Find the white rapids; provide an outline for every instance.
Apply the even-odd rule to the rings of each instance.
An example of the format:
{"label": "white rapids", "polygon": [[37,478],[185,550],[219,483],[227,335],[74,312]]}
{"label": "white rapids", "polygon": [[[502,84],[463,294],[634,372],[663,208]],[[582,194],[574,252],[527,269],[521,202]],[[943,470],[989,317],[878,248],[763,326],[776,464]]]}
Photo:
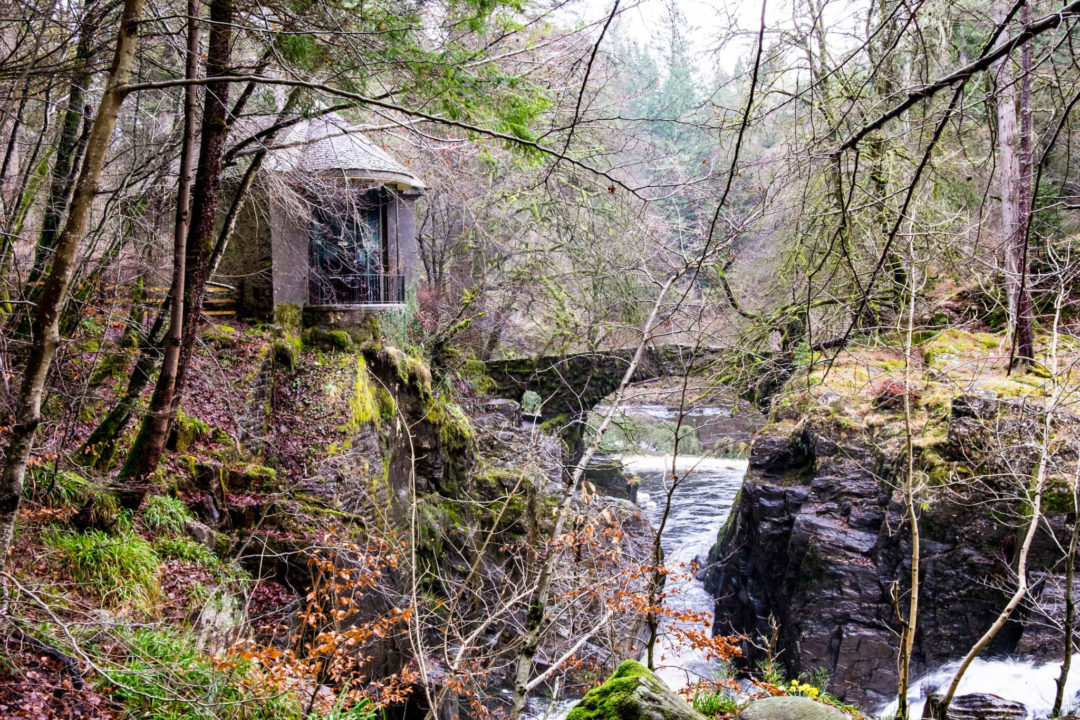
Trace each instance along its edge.
{"label": "white rapids", "polygon": [[[1056,691],[1056,681],[1060,673],[1060,662],[1038,663],[1012,659],[980,659],[975,660],[967,670],[958,688],[957,695],[976,693],[990,693],[1006,699],[1024,703],[1029,711],[1029,718],[1048,717],[1052,709]],[[911,717],[920,719],[928,694],[945,690],[959,664],[956,660],[912,682],[908,696]],[[1064,711],[1076,710],[1080,688],[1080,653],[1073,656],[1070,674],[1066,682]],[[876,711],[878,717],[893,716],[899,703],[894,702]]]}

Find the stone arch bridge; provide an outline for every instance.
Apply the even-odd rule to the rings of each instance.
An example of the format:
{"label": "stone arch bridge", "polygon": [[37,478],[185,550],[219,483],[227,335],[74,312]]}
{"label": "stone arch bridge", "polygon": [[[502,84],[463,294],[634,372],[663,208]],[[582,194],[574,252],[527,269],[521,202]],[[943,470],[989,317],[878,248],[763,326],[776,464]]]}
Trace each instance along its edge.
{"label": "stone arch bridge", "polygon": [[[634,355],[633,348],[555,356],[544,356],[486,361],[486,374],[496,383],[490,394],[498,397],[520,401],[527,390],[537,392],[542,399],[541,418],[547,421],[562,416],[569,422],[586,414],[618,388]],[[650,346],[646,348],[631,380],[632,384],[658,378],[683,375],[688,369],[699,371],[720,358],[722,350],[679,345]]]}

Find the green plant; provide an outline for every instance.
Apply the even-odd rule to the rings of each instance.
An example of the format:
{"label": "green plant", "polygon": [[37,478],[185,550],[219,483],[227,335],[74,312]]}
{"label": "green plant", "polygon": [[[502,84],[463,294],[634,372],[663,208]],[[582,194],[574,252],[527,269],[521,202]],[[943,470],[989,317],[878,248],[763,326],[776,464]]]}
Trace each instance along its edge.
{"label": "green plant", "polygon": [[720,691],[704,691],[699,688],[694,693],[691,703],[695,710],[708,717],[714,717],[720,715],[738,713],[739,707],[737,702]]}
{"label": "green plant", "polygon": [[385,311],[380,315],[379,322],[382,338],[390,345],[406,351],[414,349],[424,334],[419,319],[420,310],[417,284],[412,284],[406,290],[404,307]]}
{"label": "green plant", "polygon": [[93,484],[76,473],[63,470],[55,471],[51,468],[39,465],[32,468],[27,477],[28,481],[24,486],[24,497],[35,500],[47,506],[56,508],[77,507],[85,503],[94,489]]}
{"label": "green plant", "polygon": [[155,541],[154,546],[161,557],[172,558],[193,562],[206,567],[214,567],[221,563],[219,558],[207,547],[187,537],[163,537]]}
{"label": "green plant", "polygon": [[831,675],[826,668],[818,667],[805,674],[805,681],[812,686],[817,688],[820,693],[825,693],[831,679]]}
{"label": "green plant", "polygon": [[217,661],[200,653],[188,636],[176,632],[140,630],[128,637],[128,658],[119,671],[108,673],[100,687],[126,709],[129,717],[149,718],[153,720],[216,720],[224,717],[251,720],[300,720],[302,716],[298,699],[292,694],[283,694],[248,684],[255,664],[245,659]]}
{"label": "green plant", "polygon": [[781,666],[771,657],[767,659],[759,660],[757,663],[758,672],[764,682],[777,686],[783,686],[786,681],[784,672]]}
{"label": "green plant", "polygon": [[378,720],[382,715],[381,711],[364,697],[347,709],[343,708],[348,694],[344,691],[339,694],[339,698],[334,707],[324,715],[312,714],[308,716],[308,720]]}
{"label": "green plant", "polygon": [[54,531],[44,534],[45,542],[58,550],[76,582],[84,585],[102,599],[119,604],[131,603],[148,611],[161,593],[158,579],[159,559],[153,548],[143,539],[129,532],[110,535],[98,530],[92,530],[84,534]]}
{"label": "green plant", "polygon": [[170,496],[158,495],[150,498],[143,509],[143,520],[150,529],[156,531],[177,534],[183,531],[185,521],[192,518],[186,505],[180,499]]}
{"label": "green plant", "polygon": [[534,391],[530,390],[526,390],[522,395],[521,404],[523,412],[530,414],[536,414],[540,411],[542,403],[542,399],[540,395]]}

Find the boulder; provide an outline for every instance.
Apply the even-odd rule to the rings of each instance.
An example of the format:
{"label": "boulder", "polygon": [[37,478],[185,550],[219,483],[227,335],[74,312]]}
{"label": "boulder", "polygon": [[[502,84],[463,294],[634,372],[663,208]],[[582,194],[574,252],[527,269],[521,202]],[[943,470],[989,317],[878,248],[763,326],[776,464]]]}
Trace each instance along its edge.
{"label": "boulder", "polygon": [[217,539],[217,533],[207,525],[194,519],[187,519],[184,523],[184,532],[193,540],[211,550],[215,550]]}
{"label": "boulder", "polygon": [[585,474],[585,479],[594,486],[599,493],[606,496],[625,499],[637,503],[638,479],[626,471],[622,462],[615,456],[595,456],[586,469]]}
{"label": "boulder", "polygon": [[489,400],[485,403],[484,410],[487,415],[497,415],[502,417],[506,423],[514,427],[520,426],[522,421],[522,414],[521,405],[513,400],[497,398]]}
{"label": "boulder", "polygon": [[669,689],[651,672],[639,663],[628,659],[622,663],[608,681],[587,693],[566,716],[566,720],[705,720],[705,716],[698,712]]}
{"label": "boulder", "polygon": [[[1029,714],[1027,707],[1020,702],[1008,700],[989,693],[973,693],[955,697],[949,707],[947,720],[1026,720]],[[923,720],[933,720],[939,716],[940,705],[943,695],[934,694],[929,697],[924,707]]]}
{"label": "boulder", "polygon": [[847,720],[847,716],[837,708],[821,703],[805,697],[791,696],[777,696],[757,700],[748,704],[739,716],[740,720]]}

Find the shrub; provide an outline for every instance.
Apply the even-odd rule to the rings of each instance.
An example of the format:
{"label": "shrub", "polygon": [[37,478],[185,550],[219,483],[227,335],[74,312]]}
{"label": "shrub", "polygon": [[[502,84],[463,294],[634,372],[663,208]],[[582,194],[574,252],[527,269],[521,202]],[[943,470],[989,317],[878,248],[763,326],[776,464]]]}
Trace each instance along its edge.
{"label": "shrub", "polygon": [[150,529],[156,531],[177,534],[183,531],[185,521],[192,518],[186,505],[180,499],[170,496],[158,495],[150,498],[143,510],[143,520]]}
{"label": "shrub", "polygon": [[84,534],[53,531],[44,534],[45,542],[58,550],[65,561],[75,581],[86,586],[98,597],[119,604],[131,603],[148,611],[161,593],[158,580],[159,560],[154,550],[145,540],[129,532],[109,535],[99,530],[92,530]]}

